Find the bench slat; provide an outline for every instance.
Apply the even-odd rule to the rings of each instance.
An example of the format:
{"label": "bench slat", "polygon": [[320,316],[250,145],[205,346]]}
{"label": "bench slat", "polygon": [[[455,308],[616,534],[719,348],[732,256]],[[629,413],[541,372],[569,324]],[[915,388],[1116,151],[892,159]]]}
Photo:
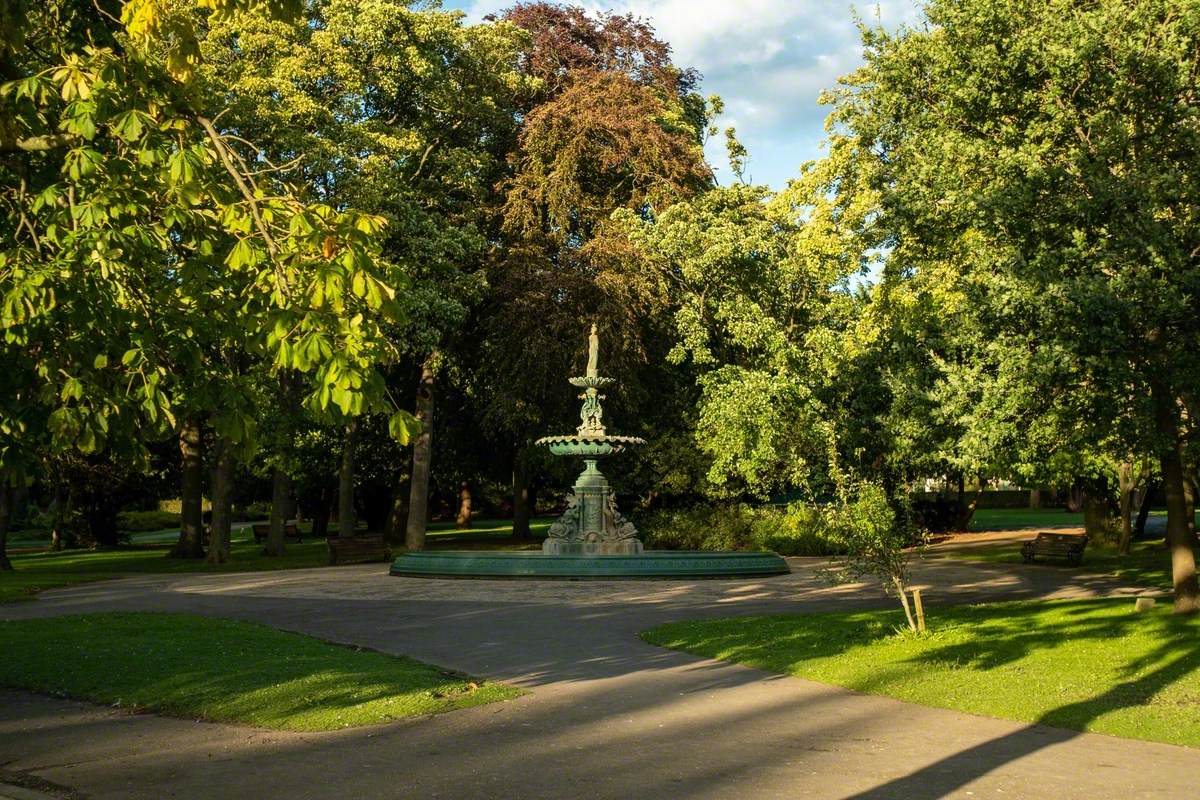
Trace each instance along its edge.
{"label": "bench slat", "polygon": [[[256,543],[261,543],[268,537],[270,528],[269,524],[256,523],[251,526],[254,539]],[[284,535],[285,539],[293,539],[297,542],[302,542],[302,533],[294,522],[284,525]]]}

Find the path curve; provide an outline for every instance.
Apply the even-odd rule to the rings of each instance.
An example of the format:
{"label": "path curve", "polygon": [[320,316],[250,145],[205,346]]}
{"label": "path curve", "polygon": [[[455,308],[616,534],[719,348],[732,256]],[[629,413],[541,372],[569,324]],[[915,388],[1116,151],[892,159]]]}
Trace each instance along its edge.
{"label": "path curve", "polygon": [[[533,689],[518,700],[431,717],[328,734],[294,734],[142,716],[17,692],[0,692],[0,768],[27,772],[98,798],[204,798],[252,796],[254,790],[291,798],[726,798],[940,798],[944,797],[1169,798],[1192,793],[1200,766],[1198,750],[1027,725],[918,706],[655,648],[637,639],[637,631],[676,619],[874,607],[890,602],[869,585],[830,587],[818,578],[819,560],[791,559],[794,574],[764,579],[685,582],[553,582],[433,580],[389,577],[380,565],[244,574],[139,577],[48,592],[37,601],[0,608],[0,617],[25,618],[103,610],[181,611],[252,620],[329,639],[401,654]],[[914,572],[933,614],[938,604],[990,599],[1132,595],[1140,591],[1108,579],[1045,567],[1021,567],[930,558]]]}

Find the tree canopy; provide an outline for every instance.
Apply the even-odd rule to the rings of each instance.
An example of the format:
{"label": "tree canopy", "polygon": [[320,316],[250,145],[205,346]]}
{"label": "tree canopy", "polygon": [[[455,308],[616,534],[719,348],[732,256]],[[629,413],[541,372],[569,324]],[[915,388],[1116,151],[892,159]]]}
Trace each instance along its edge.
{"label": "tree canopy", "polygon": [[[784,494],[802,497],[832,527],[862,528],[854,550],[904,594],[900,545],[911,540],[912,499],[927,480],[957,483],[960,526],[966,488],[994,479],[1083,490],[1090,529],[1120,515],[1128,548],[1134,487],[1162,481],[1179,611],[1200,608],[1193,554],[1200,406],[1199,109],[1200,10],[1174,1],[927,0],[921,24],[889,31],[863,24],[864,64],[828,91],[827,150],[779,191],[743,183],[749,154],[730,127],[725,138],[736,182],[720,187],[704,153],[723,106],[644,18],[529,1],[477,23],[434,3],[358,0],[6,0],[0,40],[0,419],[0,566],[11,500],[24,487],[93,505],[107,545],[114,509],[92,501],[104,477],[134,488],[148,471],[179,485],[184,510],[178,554],[201,556],[202,494],[214,500],[208,557],[221,561],[240,478],[273,501],[268,553],[282,553],[284,523],[297,505],[325,528],[337,496],[340,532],[352,536],[356,518],[395,534],[407,511],[410,547],[421,547],[429,507],[505,493],[525,533],[540,483],[559,479],[530,443],[575,415],[564,379],[582,369],[583,331],[594,321],[605,343],[603,372],[621,377],[608,403],[620,429],[651,440],[627,469],[642,485],[641,504],[757,502]],[[418,432],[411,459],[400,448]]]}

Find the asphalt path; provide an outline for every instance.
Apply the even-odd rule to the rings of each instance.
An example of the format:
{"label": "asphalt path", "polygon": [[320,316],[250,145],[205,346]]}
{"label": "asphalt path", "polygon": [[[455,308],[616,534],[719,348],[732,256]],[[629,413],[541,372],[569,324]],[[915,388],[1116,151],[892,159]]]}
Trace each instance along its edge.
{"label": "asphalt path", "polygon": [[[830,586],[820,577],[821,561],[792,559],[792,575],[737,581],[467,581],[392,578],[381,565],[260,573],[139,577],[52,591],[31,602],[0,607],[0,618],[23,618],[106,610],[174,611],[247,619],[336,641],[405,655],[531,690],[516,700],[414,720],[322,734],[293,734],[143,715],[19,692],[0,692],[0,770],[49,782],[94,798],[208,798],[265,796],[293,798],[839,798],[1174,798],[1194,794],[1200,751],[1012,722],[923,707],[656,648],[639,640],[638,631],[672,620],[771,613],[806,613],[885,606],[894,602],[869,585]],[[1140,591],[1109,579],[1050,567],[985,564],[945,558],[924,560],[914,571],[932,615],[941,604],[1010,599],[1134,595]]]}

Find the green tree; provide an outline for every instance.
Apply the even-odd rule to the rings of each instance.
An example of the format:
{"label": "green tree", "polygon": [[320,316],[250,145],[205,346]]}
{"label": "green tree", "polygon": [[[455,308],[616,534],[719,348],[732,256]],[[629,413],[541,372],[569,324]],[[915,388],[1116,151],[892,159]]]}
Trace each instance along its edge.
{"label": "green tree", "polygon": [[[212,360],[215,342],[236,342],[273,369],[295,369],[311,376],[304,401],[316,411],[334,407],[351,414],[384,409],[396,415],[398,432],[407,431],[406,419],[385,394],[378,366],[397,354],[384,328],[402,315],[395,289],[375,261],[383,219],[301,196],[248,140],[223,127],[212,95],[195,75],[198,14],[190,4],[156,0],[98,3],[56,0],[29,5],[20,25],[6,28],[0,52],[0,206],[6,222],[0,229],[0,324],[12,388],[0,401],[0,482],[9,485],[29,478],[33,452],[95,452],[119,438],[139,447],[146,437],[168,433],[193,412],[200,371],[220,372]],[[205,0],[209,22],[246,23],[265,13],[283,17],[299,9],[297,1]],[[235,316],[210,315],[214,293],[239,301]],[[202,335],[199,327],[224,326],[215,336]]]}
{"label": "green tree", "polygon": [[806,219],[798,215],[797,204],[803,190],[799,183],[790,192],[774,197],[762,187],[736,185],[709,191],[694,200],[676,203],[651,221],[624,214],[631,242],[643,256],[647,268],[673,281],[675,346],[670,356],[676,362],[691,362],[697,371],[700,391],[695,443],[712,457],[708,480],[730,497],[750,493],[762,496],[781,489],[809,486],[815,471],[826,468],[829,444],[837,439],[837,411],[826,403],[827,379],[854,306],[845,281],[860,265],[842,259],[840,237],[824,228],[819,208]]}
{"label": "green tree", "polygon": [[786,191],[774,196],[762,187],[740,185],[714,189],[692,200],[679,202],[648,221],[628,213],[619,216],[645,268],[667,277],[673,284],[674,361],[693,365],[700,392],[693,442],[711,458],[708,479],[717,494],[730,498],[799,489],[809,502],[819,502],[815,517],[831,528],[848,549],[840,572],[852,578],[870,574],[899,599],[913,628],[907,593],[907,546],[913,541],[903,493],[888,490],[885,470],[862,458],[861,447],[876,419],[863,412],[875,402],[857,403],[854,394],[873,391],[878,381],[855,364],[869,350],[871,325],[862,325],[866,304],[850,291],[849,279],[864,270],[872,257],[868,243],[871,203],[848,208],[837,204],[828,189],[829,164],[812,165]]}
{"label": "green tree", "polygon": [[[453,350],[452,336],[485,289],[481,271],[488,244],[486,220],[517,123],[511,99],[529,82],[515,70],[523,36],[509,24],[466,25],[462,13],[415,7],[396,0],[324,0],[307,4],[303,19],[289,22],[261,19],[253,25],[214,27],[203,43],[205,79],[222,93],[230,110],[225,123],[260,145],[271,163],[286,165],[308,196],[377,213],[388,221],[379,263],[394,284],[406,286],[400,299],[405,321],[388,329],[404,363],[390,374],[394,377],[411,371],[412,362],[428,366],[416,401],[423,428],[413,453],[421,461],[429,451],[435,367]],[[413,495],[424,499],[426,468],[413,470]],[[344,496],[353,491],[352,458],[342,482]],[[342,506],[348,512],[355,507],[348,496]]]}
{"label": "green tree", "polygon": [[1200,155],[1194,77],[1200,57],[1200,9],[1166,0],[1001,3],[994,0],[933,1],[926,6],[927,27],[893,34],[864,29],[867,63],[832,94],[831,158],[839,164],[838,194],[842,203],[860,203],[863,191],[880,199],[872,223],[888,252],[879,299],[929,309],[957,355],[933,354],[931,400],[959,425],[962,454],[1001,462],[1042,461],[1056,453],[1153,453],[1163,474],[1177,612],[1198,608],[1193,546],[1187,520],[1187,444],[1195,436],[1195,387],[1200,384],[1200,322],[1195,313],[1200,270],[1194,255],[1200,234],[1195,166]]}

